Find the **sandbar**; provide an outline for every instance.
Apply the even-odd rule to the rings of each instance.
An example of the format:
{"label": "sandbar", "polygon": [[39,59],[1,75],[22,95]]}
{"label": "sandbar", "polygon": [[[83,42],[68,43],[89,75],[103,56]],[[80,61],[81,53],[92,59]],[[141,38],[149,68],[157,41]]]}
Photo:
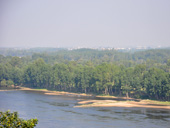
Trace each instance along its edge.
{"label": "sandbar", "polygon": [[[170,110],[170,102],[162,102],[150,100],[146,100],[130,98],[123,97],[107,96],[99,96],[91,94],[80,93],[76,93],[61,91],[52,91],[45,89],[34,89],[26,87],[23,87],[17,86],[17,89],[14,90],[23,90],[38,91],[42,92],[47,95],[62,95],[72,97],[79,97],[82,99],[77,99],[79,104],[73,107],[130,107],[147,108],[164,109]],[[0,90],[3,91],[9,91],[7,90]],[[85,97],[85,99],[82,98]]]}

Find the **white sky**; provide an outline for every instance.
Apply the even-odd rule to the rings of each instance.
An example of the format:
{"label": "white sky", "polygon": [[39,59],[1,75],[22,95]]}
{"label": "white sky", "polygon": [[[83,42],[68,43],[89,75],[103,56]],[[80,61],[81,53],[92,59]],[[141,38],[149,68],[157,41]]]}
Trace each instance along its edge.
{"label": "white sky", "polygon": [[74,47],[78,46],[89,47],[107,46],[114,47],[141,46],[170,46],[170,0],[0,0],[0,47]]}

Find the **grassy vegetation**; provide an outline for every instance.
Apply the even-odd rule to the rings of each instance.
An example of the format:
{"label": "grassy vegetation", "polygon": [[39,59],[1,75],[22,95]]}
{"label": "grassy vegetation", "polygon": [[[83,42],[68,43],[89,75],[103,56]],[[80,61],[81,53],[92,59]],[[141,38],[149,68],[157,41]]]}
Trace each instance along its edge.
{"label": "grassy vegetation", "polygon": [[150,101],[152,103],[156,104],[169,105],[170,105],[170,101],[159,101],[151,100],[147,100]]}
{"label": "grassy vegetation", "polygon": [[151,104],[164,105],[170,105],[170,101],[162,101],[152,100],[146,99],[148,100],[141,100],[144,102]]}
{"label": "grassy vegetation", "polygon": [[48,89],[34,89],[32,90],[43,91],[48,91]]}

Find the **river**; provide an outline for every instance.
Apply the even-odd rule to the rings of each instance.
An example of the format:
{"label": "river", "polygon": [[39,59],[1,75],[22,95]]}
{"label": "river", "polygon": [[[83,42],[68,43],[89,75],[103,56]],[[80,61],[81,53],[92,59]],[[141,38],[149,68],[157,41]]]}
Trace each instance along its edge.
{"label": "river", "polygon": [[39,120],[36,128],[170,128],[170,110],[163,110],[143,108],[118,108],[120,107],[103,108],[99,107],[95,108],[73,108],[77,103],[79,99],[71,97],[61,96],[54,96],[46,95],[41,92],[31,91],[11,91],[0,91],[0,111],[7,111],[9,108],[12,112],[16,110],[19,114],[19,117],[25,119],[36,118]]}

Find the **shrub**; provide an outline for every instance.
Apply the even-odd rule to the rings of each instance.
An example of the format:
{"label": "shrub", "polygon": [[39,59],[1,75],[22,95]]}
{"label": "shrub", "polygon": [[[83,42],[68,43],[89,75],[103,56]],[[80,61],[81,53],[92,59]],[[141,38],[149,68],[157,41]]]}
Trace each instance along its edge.
{"label": "shrub", "polygon": [[38,122],[38,121],[37,119],[33,119],[25,120],[18,117],[18,113],[16,112],[11,113],[10,111],[5,111],[7,112],[0,112],[0,128],[34,128]]}

